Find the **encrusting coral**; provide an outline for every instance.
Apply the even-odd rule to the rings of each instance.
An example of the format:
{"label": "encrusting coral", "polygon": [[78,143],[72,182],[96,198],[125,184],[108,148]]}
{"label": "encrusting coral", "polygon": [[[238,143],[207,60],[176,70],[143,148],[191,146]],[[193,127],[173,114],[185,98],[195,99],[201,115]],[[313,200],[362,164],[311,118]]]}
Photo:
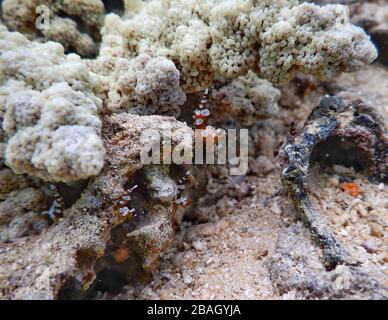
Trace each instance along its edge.
{"label": "encrusting coral", "polygon": [[0,26],[0,77],[1,81],[0,94],[0,121],[2,129],[3,151],[6,164],[17,173],[24,173],[41,178],[48,181],[60,181],[64,182],[85,179],[99,173],[104,163],[105,150],[100,137],[101,129],[101,121],[97,114],[102,107],[102,101],[93,94],[93,87],[96,83],[96,79],[89,73],[79,56],[72,54],[65,56],[61,44],[50,42],[42,44],[28,41],[25,37],[18,33],[7,32],[5,28]]}
{"label": "encrusting coral", "polygon": [[163,1],[154,1],[145,2],[139,12],[125,19],[113,14],[107,15],[102,33],[103,37],[100,58],[101,69],[108,73],[121,66],[116,62],[123,58],[129,59],[145,53],[155,56],[162,56],[172,60],[180,72],[180,83],[186,93],[197,92],[211,85],[216,74],[230,78],[246,74],[251,69],[259,75],[275,84],[283,84],[292,78],[297,70],[316,75],[324,79],[331,79],[343,72],[355,71],[363,65],[370,63],[377,57],[377,51],[363,30],[349,23],[347,7],[339,5],[329,5],[321,7],[313,4],[282,0],[272,1],[183,1],[179,0]]}
{"label": "encrusting coral", "polygon": [[[97,52],[95,41],[99,36],[99,31],[103,24],[104,6],[102,0],[67,0],[63,1],[47,0],[5,0],[2,4],[2,11],[5,24],[12,30],[22,32],[34,38],[37,32],[46,40],[56,41],[62,44],[66,50],[73,50],[83,56],[94,56]],[[42,12],[36,9],[43,5],[49,9],[48,16],[48,28],[36,29],[36,19]],[[81,25],[77,25],[77,21],[82,21]]]}

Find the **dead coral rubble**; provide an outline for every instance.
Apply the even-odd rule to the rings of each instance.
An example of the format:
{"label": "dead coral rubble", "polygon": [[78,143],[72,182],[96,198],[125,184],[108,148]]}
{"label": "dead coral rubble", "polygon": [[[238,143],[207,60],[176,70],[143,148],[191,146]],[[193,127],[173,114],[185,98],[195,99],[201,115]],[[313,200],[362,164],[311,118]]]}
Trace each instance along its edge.
{"label": "dead coral rubble", "polygon": [[[326,224],[324,217],[314,208],[309,199],[308,194],[307,178],[311,161],[314,156],[323,161],[334,163],[341,162],[348,166],[353,165],[363,170],[372,179],[379,182],[387,182],[388,141],[384,128],[367,105],[361,100],[353,100],[344,93],[344,100],[337,97],[327,97],[322,100],[320,105],[313,110],[300,134],[290,137],[288,142],[281,150],[280,157],[283,168],[282,177],[284,186],[289,193],[295,206],[308,225],[317,241],[322,245],[326,264],[331,268],[338,264],[353,265],[358,264],[343,247]],[[333,159],[328,158],[329,153],[322,151],[326,155],[320,158],[317,154],[323,143],[329,143],[331,140],[330,149],[339,148],[340,152],[331,152]],[[348,159],[351,149],[359,156],[355,159]],[[342,159],[337,155],[343,155]]]}
{"label": "dead coral rubble", "polygon": [[326,271],[324,267],[320,262],[320,257],[319,253],[316,249],[303,228],[298,225],[293,225],[281,233],[277,241],[275,253],[268,261],[268,267],[271,279],[276,286],[276,288],[283,297],[293,296],[297,299],[374,299],[385,300],[388,296],[388,289],[381,284],[380,278],[385,276],[376,270],[371,271],[361,267],[339,266],[334,270],[330,271]]}
{"label": "dead coral rubble", "polygon": [[[164,128],[168,125],[174,133],[172,139],[172,147],[184,142],[183,137],[193,134],[190,128],[172,118],[154,116],[150,117],[142,117],[125,114],[121,114],[104,118],[103,140],[107,148],[107,157],[105,166],[101,174],[94,180],[90,182],[78,201],[65,212],[65,217],[40,235],[31,235],[6,243],[0,243],[0,297],[4,299],[32,299],[74,298],[82,296],[98,274],[99,280],[103,281],[104,271],[108,270],[119,273],[125,284],[129,281],[137,282],[148,277],[145,275],[153,269],[160,253],[168,246],[174,235],[173,222],[177,182],[169,177],[169,170],[154,172],[159,168],[143,167],[140,158],[140,134],[147,129]],[[128,183],[139,185],[139,192],[132,194],[134,200],[129,204],[136,210],[136,216],[124,216],[115,210],[115,199],[129,187]],[[25,207],[32,210],[26,201],[18,204],[27,203]],[[19,217],[25,213],[18,211]]]}

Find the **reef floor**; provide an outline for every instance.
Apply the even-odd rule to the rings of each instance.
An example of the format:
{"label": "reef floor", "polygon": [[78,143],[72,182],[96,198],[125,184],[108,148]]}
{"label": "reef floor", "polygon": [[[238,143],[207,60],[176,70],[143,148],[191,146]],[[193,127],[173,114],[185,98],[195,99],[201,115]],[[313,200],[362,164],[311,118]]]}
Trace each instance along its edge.
{"label": "reef floor", "polygon": [[[318,165],[313,166],[308,181],[311,200],[317,209],[324,215],[335,234],[362,264],[356,268],[339,266],[333,270],[327,270],[321,261],[322,251],[314,241],[284,192],[281,183],[281,173],[276,156],[271,159],[265,156],[277,152],[269,145],[269,150],[261,149],[262,155],[250,175],[230,188],[220,197],[211,199],[196,209],[196,220],[186,220],[180,226],[172,246],[164,255],[160,267],[154,274],[153,280],[145,287],[126,286],[119,295],[102,294],[99,298],[132,299],[308,299],[388,298],[388,185],[371,183],[365,176],[342,166],[323,168]],[[380,65],[373,65],[353,75],[346,75],[330,86],[364,94],[368,97],[381,102],[388,100],[388,70]],[[281,118],[268,120],[287,127],[291,121],[302,124],[322,96],[322,90],[318,89],[308,94],[303,100],[283,101],[283,104],[297,104],[298,108],[286,110]],[[348,191],[341,183],[344,175],[353,177],[353,182],[358,186],[356,194]],[[301,85],[295,82],[283,89],[283,97],[287,100],[287,90],[293,90]],[[387,115],[388,111],[386,102],[384,107],[379,106],[379,115]],[[213,189],[222,189],[226,185],[216,180]],[[280,140],[287,138],[280,135]]]}

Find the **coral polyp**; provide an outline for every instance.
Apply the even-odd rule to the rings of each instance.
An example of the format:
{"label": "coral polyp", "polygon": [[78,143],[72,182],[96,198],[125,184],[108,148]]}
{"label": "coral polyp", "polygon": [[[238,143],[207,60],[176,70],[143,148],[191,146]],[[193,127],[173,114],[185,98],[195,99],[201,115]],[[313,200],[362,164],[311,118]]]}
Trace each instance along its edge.
{"label": "coral polyp", "polygon": [[235,0],[221,1],[183,1],[179,0],[163,1],[154,0],[144,3],[140,10],[127,19],[111,14],[106,17],[102,40],[101,57],[104,69],[112,68],[120,58],[133,57],[143,53],[167,57],[174,62],[181,74],[182,88],[188,93],[201,91],[212,84],[216,75],[232,78],[246,74],[249,70],[253,70],[262,77],[276,84],[283,84],[290,80],[298,70],[327,79],[333,79],[341,73],[354,71],[376,59],[377,51],[364,31],[350,23],[347,7],[339,5],[318,6],[310,3],[300,3],[296,0],[288,1],[279,0],[271,1],[239,1]]}

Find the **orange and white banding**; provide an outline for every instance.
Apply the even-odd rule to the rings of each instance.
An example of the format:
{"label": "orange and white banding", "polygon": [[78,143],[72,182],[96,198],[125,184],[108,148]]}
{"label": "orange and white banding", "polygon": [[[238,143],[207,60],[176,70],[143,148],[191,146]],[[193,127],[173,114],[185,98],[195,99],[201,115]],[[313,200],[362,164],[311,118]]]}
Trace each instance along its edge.
{"label": "orange and white banding", "polygon": [[213,139],[214,142],[217,142],[220,131],[209,125],[208,124],[208,120],[211,115],[209,108],[207,108],[209,97],[209,88],[205,88],[204,94],[198,107],[194,112],[194,126],[196,130],[196,134],[200,134],[202,139],[209,139],[207,138]]}

